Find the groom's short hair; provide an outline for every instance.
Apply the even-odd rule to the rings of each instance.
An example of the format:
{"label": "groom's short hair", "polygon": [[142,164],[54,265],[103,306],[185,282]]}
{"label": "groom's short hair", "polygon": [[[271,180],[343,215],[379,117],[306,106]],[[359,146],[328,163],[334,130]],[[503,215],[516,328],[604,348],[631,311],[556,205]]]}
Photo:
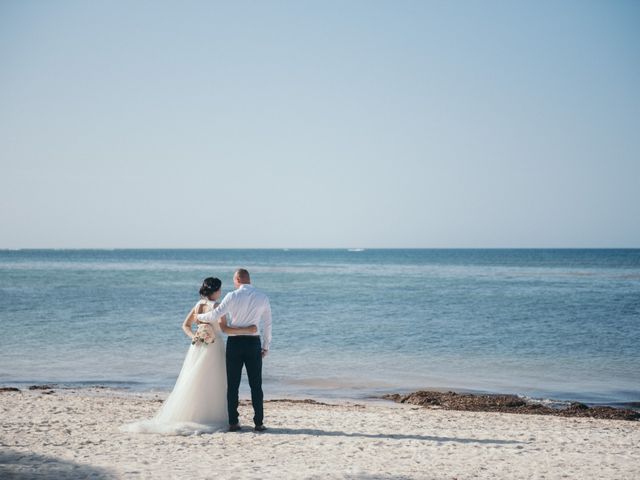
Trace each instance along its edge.
{"label": "groom's short hair", "polygon": [[250,283],[250,275],[248,271],[248,270],[242,268],[238,269],[235,271],[237,278],[240,283],[246,284]]}

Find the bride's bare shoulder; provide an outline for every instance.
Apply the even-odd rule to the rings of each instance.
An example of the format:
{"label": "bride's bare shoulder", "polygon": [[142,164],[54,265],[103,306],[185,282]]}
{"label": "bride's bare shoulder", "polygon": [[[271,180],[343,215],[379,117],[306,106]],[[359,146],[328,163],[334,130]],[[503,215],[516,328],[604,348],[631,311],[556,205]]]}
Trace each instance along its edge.
{"label": "bride's bare shoulder", "polygon": [[194,309],[197,314],[206,313],[212,310],[212,308],[210,304],[203,302],[199,302],[195,305]]}

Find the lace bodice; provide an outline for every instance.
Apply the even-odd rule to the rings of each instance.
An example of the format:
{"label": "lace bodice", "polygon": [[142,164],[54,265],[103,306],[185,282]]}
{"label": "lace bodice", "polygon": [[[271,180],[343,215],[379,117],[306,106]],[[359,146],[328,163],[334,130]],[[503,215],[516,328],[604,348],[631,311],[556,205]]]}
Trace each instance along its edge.
{"label": "lace bodice", "polygon": [[[199,305],[204,305],[210,308],[207,308],[200,313],[207,313],[215,308],[215,302],[205,298],[201,298],[194,307],[197,313]],[[217,335],[223,332],[222,331],[218,322],[213,322],[212,325],[216,334]]]}

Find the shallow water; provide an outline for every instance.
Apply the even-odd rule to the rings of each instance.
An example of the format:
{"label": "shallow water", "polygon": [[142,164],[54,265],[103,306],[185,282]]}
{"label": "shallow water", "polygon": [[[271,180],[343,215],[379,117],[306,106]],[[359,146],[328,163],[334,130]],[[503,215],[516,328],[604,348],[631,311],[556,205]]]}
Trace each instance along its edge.
{"label": "shallow water", "polygon": [[220,276],[225,291],[230,290],[233,270],[242,265],[251,271],[254,283],[270,295],[274,317],[274,341],[263,371],[267,396],[288,395],[330,398],[353,398],[421,388],[449,388],[516,393],[536,397],[579,400],[590,403],[626,403],[640,399],[640,250],[344,250],[0,250],[0,384],[47,382],[127,386],[137,390],[168,389],[174,382],[189,344],[180,327],[183,317],[197,299],[198,285],[205,276]]}

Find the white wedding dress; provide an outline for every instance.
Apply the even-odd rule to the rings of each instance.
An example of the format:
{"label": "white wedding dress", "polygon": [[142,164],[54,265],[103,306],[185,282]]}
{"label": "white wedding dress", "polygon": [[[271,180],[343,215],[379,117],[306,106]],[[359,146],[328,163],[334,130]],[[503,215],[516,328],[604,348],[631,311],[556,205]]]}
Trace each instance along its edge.
{"label": "white wedding dress", "polygon": [[[172,435],[188,435],[214,432],[227,426],[228,420],[226,392],[227,388],[226,373],[225,347],[222,332],[217,322],[213,322],[216,338],[214,343],[207,345],[194,344],[190,346],[174,388],[153,419],[134,422],[120,427],[121,432],[156,433]],[[211,302],[202,300],[198,302],[213,306]]]}

